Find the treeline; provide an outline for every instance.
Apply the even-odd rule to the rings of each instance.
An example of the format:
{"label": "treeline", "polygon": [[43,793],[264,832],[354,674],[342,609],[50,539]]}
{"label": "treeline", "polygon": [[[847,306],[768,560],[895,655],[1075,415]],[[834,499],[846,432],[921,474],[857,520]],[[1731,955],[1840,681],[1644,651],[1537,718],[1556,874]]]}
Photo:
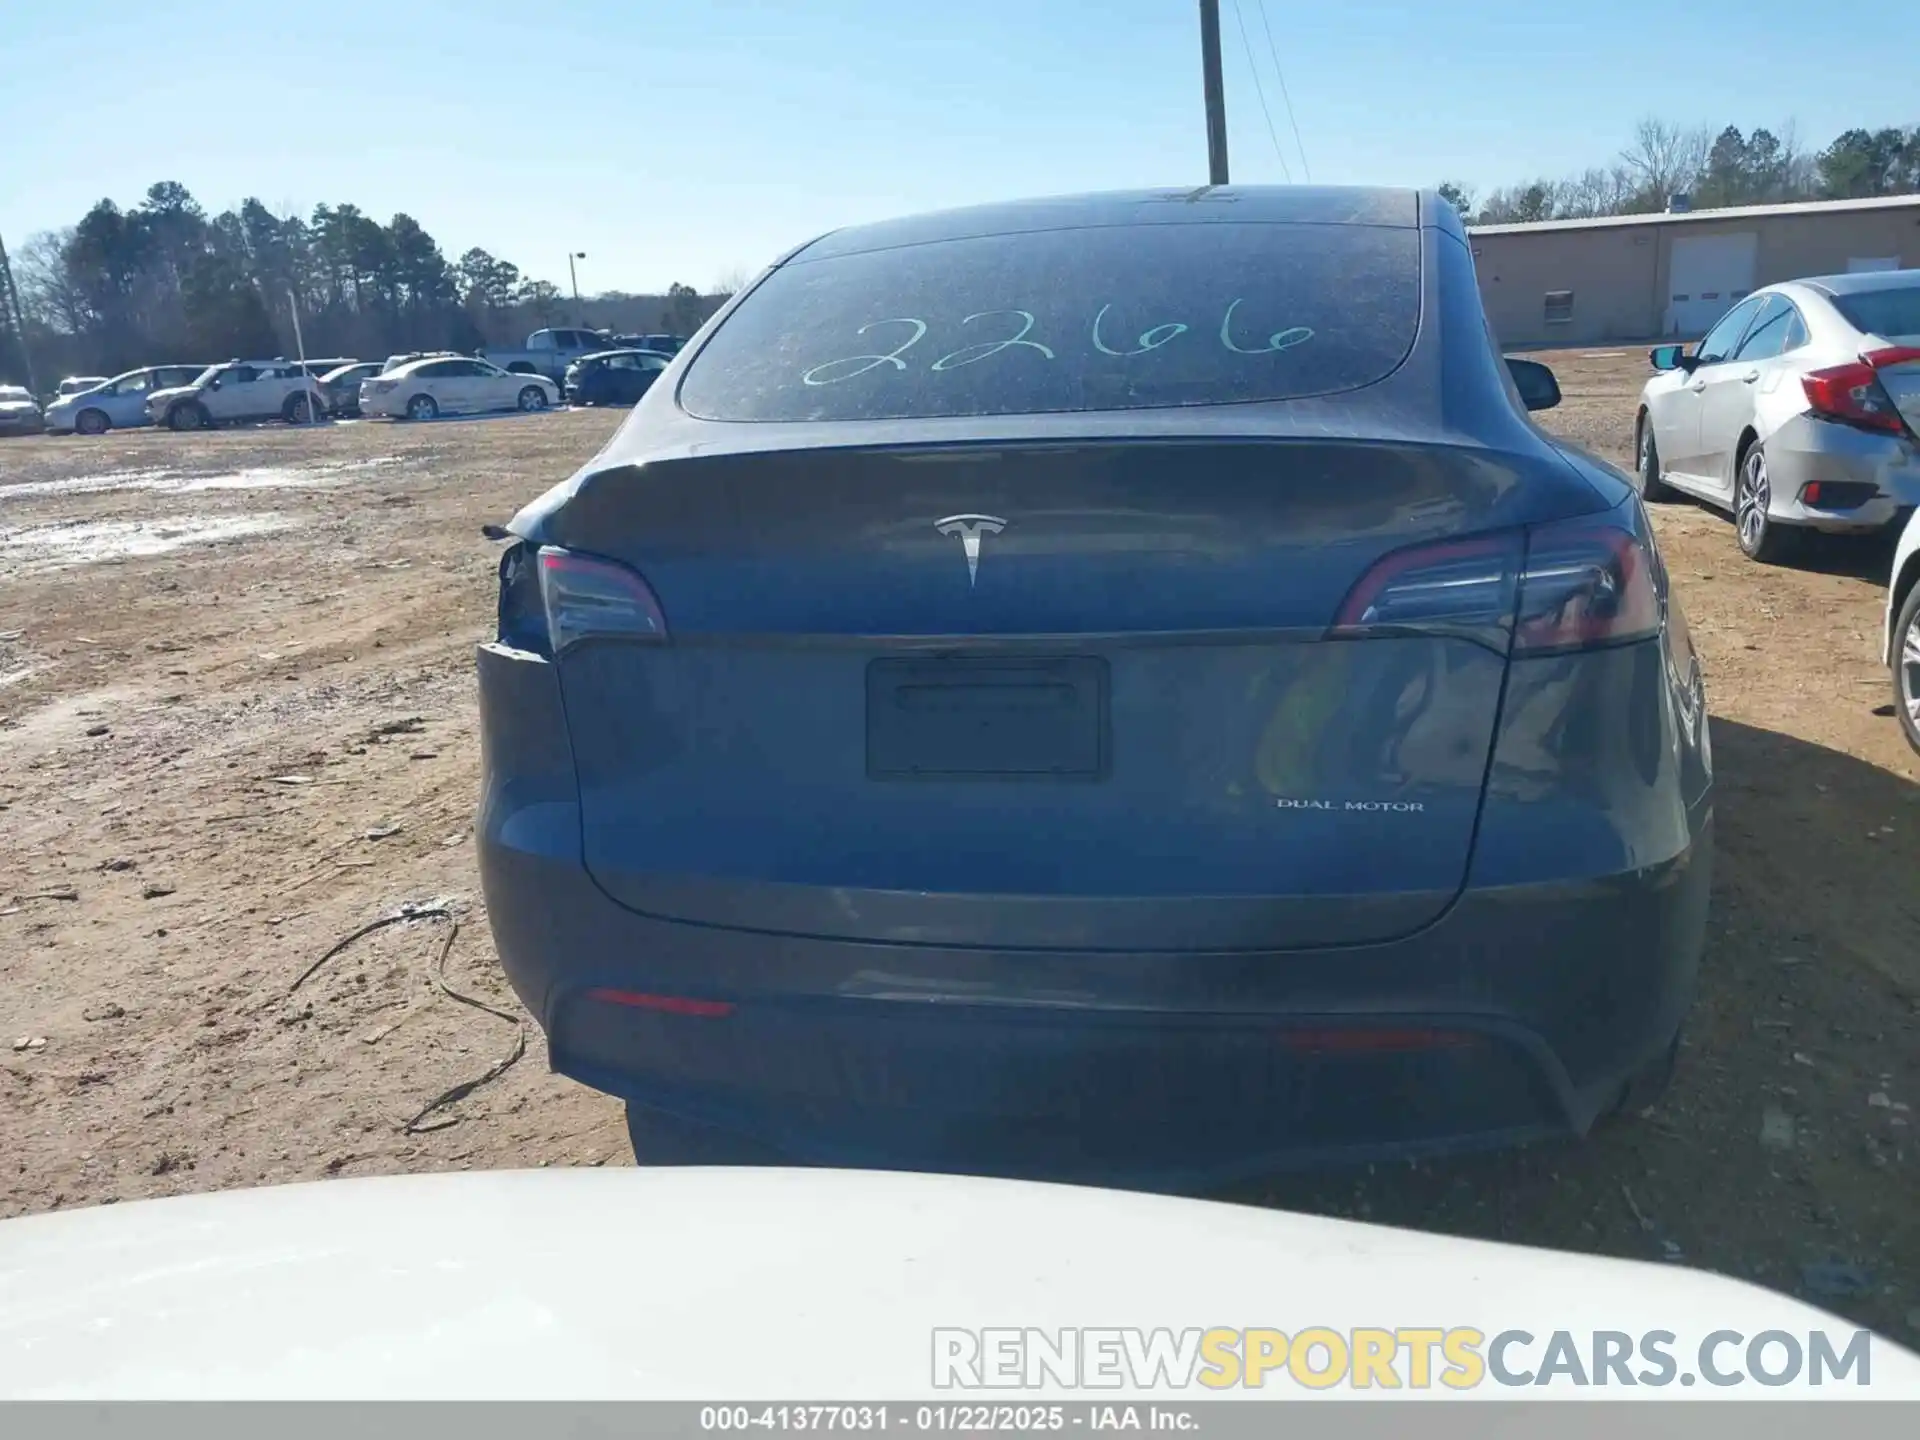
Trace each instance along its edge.
{"label": "treeline", "polygon": [[1738,127],[1688,129],[1650,118],[1640,122],[1630,143],[1610,163],[1561,180],[1543,178],[1494,189],[1481,198],[1458,181],[1441,185],[1441,191],[1471,224],[1502,224],[1662,211],[1672,195],[1687,194],[1694,209],[1920,193],[1920,127],[1846,130],[1820,150],[1802,147],[1791,126],[1743,133]]}
{"label": "treeline", "polygon": [[23,335],[43,387],[69,373],[113,374],[142,364],[295,354],[294,310],[308,355],[380,356],[404,350],[520,343],[528,331],[553,323],[690,334],[724,299],[676,282],[665,295],[606,294],[575,303],[550,282],[525,278],[514,264],[475,247],[451,261],[417,220],[401,212],[382,224],[351,204],[316,205],[310,216],[277,215],[255,198],[211,218],[182,184],[162,181],[130,209],[103,198],[73,227],[34,235],[10,256],[25,327],[16,334],[0,294],[0,383],[24,381]]}

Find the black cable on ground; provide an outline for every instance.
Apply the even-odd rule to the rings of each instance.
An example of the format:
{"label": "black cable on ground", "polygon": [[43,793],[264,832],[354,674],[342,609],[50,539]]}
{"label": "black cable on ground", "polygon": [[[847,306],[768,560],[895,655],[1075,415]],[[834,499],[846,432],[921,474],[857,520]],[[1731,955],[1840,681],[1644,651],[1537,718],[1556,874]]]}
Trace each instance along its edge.
{"label": "black cable on ground", "polygon": [[435,986],[450,999],[515,1026],[516,1040],[510,1052],[480,1076],[456,1084],[433,1098],[401,1127],[403,1133],[415,1134],[441,1130],[458,1123],[458,1117],[448,1117],[435,1124],[425,1125],[422,1121],[498,1079],[524,1056],[526,1045],[525,1026],[520,1016],[453,988],[445,977],[445,966],[461,927],[449,906],[439,905],[404,905],[391,914],[377,918],[337,941],[294,980],[286,993],[293,994],[324,965],[365,936],[386,927],[420,919],[446,920],[449,928],[429,972]]}

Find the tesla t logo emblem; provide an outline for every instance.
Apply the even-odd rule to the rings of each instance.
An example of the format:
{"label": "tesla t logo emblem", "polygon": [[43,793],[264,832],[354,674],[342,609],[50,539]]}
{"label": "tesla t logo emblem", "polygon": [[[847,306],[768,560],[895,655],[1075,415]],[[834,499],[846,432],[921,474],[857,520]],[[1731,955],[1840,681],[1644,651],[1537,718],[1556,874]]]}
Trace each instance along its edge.
{"label": "tesla t logo emblem", "polygon": [[999,534],[1008,522],[998,517],[973,514],[962,514],[948,517],[935,522],[936,529],[943,535],[957,536],[961,539],[969,575],[970,588],[976,584],[982,536],[986,534]]}

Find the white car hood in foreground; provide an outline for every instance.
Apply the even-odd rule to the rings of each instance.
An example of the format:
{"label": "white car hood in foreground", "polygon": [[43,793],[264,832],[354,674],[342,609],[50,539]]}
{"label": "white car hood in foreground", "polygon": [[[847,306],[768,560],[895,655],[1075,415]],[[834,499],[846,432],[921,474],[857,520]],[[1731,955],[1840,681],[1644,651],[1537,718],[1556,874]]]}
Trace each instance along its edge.
{"label": "white car hood in foreground", "polygon": [[[0,1398],[530,1398],[1034,1400],[1039,1393],[935,1390],[931,1375],[935,1328],[1022,1327],[1448,1327],[1555,1332],[1674,1330],[1685,1368],[1700,1337],[1714,1330],[1853,1333],[1853,1326],[1774,1293],[1685,1268],[1522,1249],[1261,1209],[1060,1186],[841,1171],[584,1169],[474,1173],[335,1181],[90,1208],[0,1221]],[[1870,1389],[1832,1382],[1812,1395],[1920,1396],[1920,1360],[1875,1337]],[[1799,1390],[1724,1389],[1571,1391],[1601,1398],[1774,1397]],[[1305,1394],[1281,1375],[1263,1391],[1226,1391],[1239,1399]],[[1473,1396],[1545,1398],[1567,1390],[1507,1390],[1488,1382]],[[1115,1400],[1127,1391],[1053,1393],[1050,1399]]]}

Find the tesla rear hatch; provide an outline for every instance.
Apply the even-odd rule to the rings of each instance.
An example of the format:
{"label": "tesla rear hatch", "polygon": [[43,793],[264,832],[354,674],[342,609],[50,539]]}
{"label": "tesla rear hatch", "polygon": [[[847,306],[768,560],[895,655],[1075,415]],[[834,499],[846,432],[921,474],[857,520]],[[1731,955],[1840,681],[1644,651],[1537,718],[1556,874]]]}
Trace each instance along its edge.
{"label": "tesla rear hatch", "polygon": [[[1441,914],[1464,883],[1512,644],[1548,651],[1651,633],[1642,542],[1594,517],[1597,495],[1541,441],[1504,452],[1399,423],[1376,435],[1272,420],[1379,384],[1414,351],[1423,302],[1418,228],[1213,224],[988,236],[789,264],[747,297],[694,358],[676,402],[712,439],[649,451],[639,413],[633,450],[588,471],[506,559],[506,609],[557,663],[580,788],[586,866],[609,896],[653,916],[791,935],[1004,948],[1273,950],[1381,940],[1416,930]],[[1499,364],[1478,333],[1485,375]]]}

